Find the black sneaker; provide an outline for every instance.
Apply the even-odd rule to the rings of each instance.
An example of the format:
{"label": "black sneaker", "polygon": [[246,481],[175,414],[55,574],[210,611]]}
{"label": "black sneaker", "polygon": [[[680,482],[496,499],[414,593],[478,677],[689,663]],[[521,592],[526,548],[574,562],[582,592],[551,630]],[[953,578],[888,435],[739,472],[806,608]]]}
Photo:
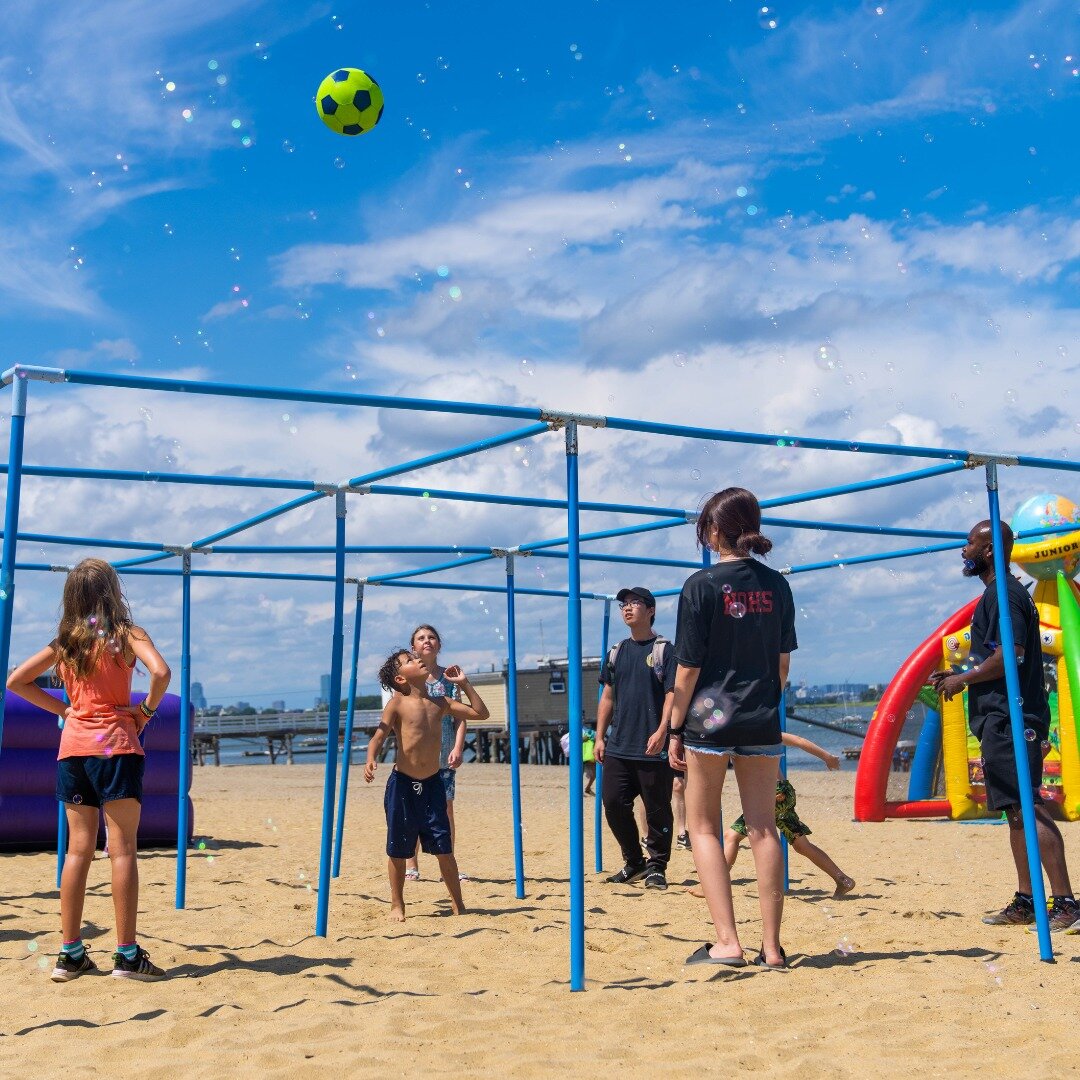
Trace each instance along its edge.
{"label": "black sneaker", "polygon": [[651,889],[666,890],[668,887],[665,874],[662,870],[654,868],[649,870],[645,876],[644,884],[646,888]]}
{"label": "black sneaker", "polygon": [[77,961],[67,954],[62,952],[58,956],[57,961],[51,976],[52,981],[61,983],[71,981],[88,972],[97,972],[98,968],[90,959],[88,953],[84,950],[83,956]]}
{"label": "black sneaker", "polygon": [[1031,899],[1016,893],[1008,905],[999,912],[983,917],[982,922],[988,925],[1029,925],[1035,923],[1035,913],[1033,904]]}
{"label": "black sneaker", "polygon": [[683,849],[692,850],[690,838],[688,832],[683,832],[677,835],[676,846]]}
{"label": "black sneaker", "polygon": [[632,866],[628,865],[618,872],[610,876],[606,879],[608,883],[617,884],[627,884],[641,879],[646,876],[647,870],[647,865],[643,863],[637,866]]}
{"label": "black sneaker", "polygon": [[113,957],[114,966],[111,973],[113,977],[124,978],[139,981],[156,981],[165,978],[165,972],[151,963],[147,952],[140,947],[134,960],[128,960],[121,952],[114,952]]}
{"label": "black sneaker", "polygon": [[1080,919],[1080,904],[1074,899],[1054,898],[1048,908],[1049,928],[1051,932],[1058,932],[1072,928]]}

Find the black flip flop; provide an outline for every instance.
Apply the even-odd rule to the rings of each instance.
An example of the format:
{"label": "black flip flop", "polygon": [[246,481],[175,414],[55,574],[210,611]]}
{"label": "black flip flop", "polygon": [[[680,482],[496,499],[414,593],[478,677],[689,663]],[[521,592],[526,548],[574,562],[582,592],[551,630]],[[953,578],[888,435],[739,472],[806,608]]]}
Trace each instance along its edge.
{"label": "black flip flop", "polygon": [[744,956],[716,958],[710,955],[711,944],[704,944],[686,959],[685,966],[702,965],[721,966],[733,968],[747,967],[747,962]]}
{"label": "black flip flop", "polygon": [[754,966],[772,971],[786,971],[790,970],[787,964],[786,954],[782,947],[780,953],[782,960],[780,964],[769,963],[766,959],[762,948],[753,962]]}

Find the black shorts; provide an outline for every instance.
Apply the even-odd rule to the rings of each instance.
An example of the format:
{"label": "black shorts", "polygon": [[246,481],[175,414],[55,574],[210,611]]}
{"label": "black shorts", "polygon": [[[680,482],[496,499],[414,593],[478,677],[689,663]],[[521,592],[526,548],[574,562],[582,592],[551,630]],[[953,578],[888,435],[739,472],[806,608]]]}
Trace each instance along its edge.
{"label": "black shorts", "polygon": [[[980,741],[986,789],[987,808],[994,812],[1021,805],[1016,763],[1009,716],[993,714],[985,720]],[[1033,799],[1036,804],[1043,802],[1039,793],[1043,774],[1043,761],[1040,742],[1048,737],[1044,724],[1029,728],[1035,733],[1035,738],[1024,742],[1027,753],[1027,782],[1033,793]]]}
{"label": "black shorts", "polygon": [[145,756],[129,753],[109,757],[79,756],[60,759],[57,763],[56,797],[61,803],[99,808],[106,802],[130,798],[142,802]]}
{"label": "black shorts", "polygon": [[387,826],[386,852],[390,858],[405,859],[414,855],[418,838],[424,853],[436,855],[452,854],[452,845],[445,787],[438,772],[421,781],[408,776],[395,768],[388,778],[384,798]]}

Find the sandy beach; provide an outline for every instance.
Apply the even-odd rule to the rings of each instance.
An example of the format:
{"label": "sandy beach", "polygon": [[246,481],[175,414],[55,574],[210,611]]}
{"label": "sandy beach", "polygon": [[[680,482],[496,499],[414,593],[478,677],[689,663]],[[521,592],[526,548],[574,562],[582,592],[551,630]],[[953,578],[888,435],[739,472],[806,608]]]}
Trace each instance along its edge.
{"label": "sandy beach", "polygon": [[[667,893],[607,885],[592,869],[592,799],[587,804],[587,992],[568,992],[567,772],[550,766],[523,769],[526,899],[514,899],[508,769],[500,765],[465,765],[458,782],[459,855],[470,914],[450,918],[434,859],[422,860],[423,881],[407,886],[407,923],[389,924],[382,801],[387,765],[370,787],[354,770],[342,877],[334,885],[327,939],[313,937],[322,770],[318,766],[202,768],[195,773],[196,828],[207,847],[190,858],[187,911],[173,909],[174,862],[169,852],[148,851],[142,861],[141,941],[171,976],[161,984],[136,984],[93,975],[59,986],[47,977],[60,940],[53,854],[2,855],[3,904],[0,910],[0,1056],[7,1076],[46,1077],[61,1071],[93,1076],[297,1076],[476,1075],[600,1075],[622,1066],[686,1075],[705,1069],[842,1077],[922,1075],[1062,1075],[1078,1070],[1074,1007],[1080,993],[1080,936],[1055,936],[1056,965],[1039,963],[1035,938],[1020,928],[983,926],[979,916],[1007,901],[1014,887],[1003,826],[903,821],[861,826],[850,821],[853,774],[795,773],[800,813],[818,841],[859,884],[852,897],[836,903],[829,879],[794,855],[783,937],[794,967],[788,974],[684,968],[682,961],[710,935],[703,904],[684,891],[695,880],[690,853],[674,853]],[[91,872],[85,924],[92,955],[107,971],[114,942],[107,864],[99,860]],[[735,868],[736,906],[745,947],[757,950],[757,903],[748,850]],[[1071,865],[1080,869],[1080,826],[1064,826]],[[618,869],[617,850],[606,835],[607,870]]]}

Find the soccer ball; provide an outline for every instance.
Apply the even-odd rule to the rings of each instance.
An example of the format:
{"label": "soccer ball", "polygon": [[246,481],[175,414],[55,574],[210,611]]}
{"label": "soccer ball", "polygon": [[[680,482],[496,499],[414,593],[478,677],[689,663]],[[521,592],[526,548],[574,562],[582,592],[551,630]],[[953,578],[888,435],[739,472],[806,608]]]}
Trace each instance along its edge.
{"label": "soccer ball", "polygon": [[374,128],[381,117],[384,105],[383,95],[378,83],[362,70],[353,68],[341,68],[328,75],[319,86],[316,98],[317,111],[324,123],[335,133],[351,136],[362,134]]}

